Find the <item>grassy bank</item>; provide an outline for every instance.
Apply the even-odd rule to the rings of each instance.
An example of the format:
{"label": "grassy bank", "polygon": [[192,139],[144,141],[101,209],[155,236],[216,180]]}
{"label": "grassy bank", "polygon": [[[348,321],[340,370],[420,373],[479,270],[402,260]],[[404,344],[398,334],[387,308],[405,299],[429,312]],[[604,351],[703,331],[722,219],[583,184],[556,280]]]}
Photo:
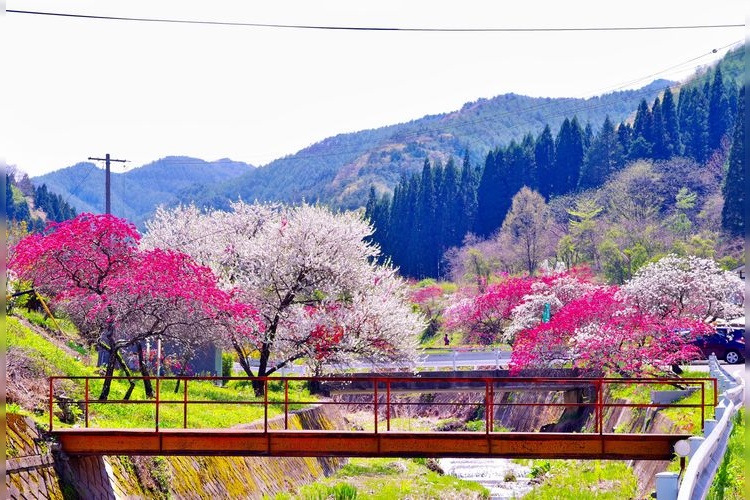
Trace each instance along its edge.
{"label": "grassy bank", "polygon": [[[6,350],[9,354],[9,365],[15,363],[18,369],[14,371],[19,383],[33,390],[28,403],[6,405],[6,411],[27,411],[43,427],[49,427],[48,409],[46,402],[49,387],[47,377],[56,376],[86,377],[99,375],[97,368],[89,362],[89,357],[80,355],[75,349],[65,348],[65,339],[57,343],[22,323],[18,318],[8,317],[6,321]],[[233,425],[249,423],[264,418],[263,398],[255,396],[250,384],[232,381],[223,387],[207,381],[189,381],[187,399],[201,403],[188,405],[188,426],[194,428],[229,427]],[[146,428],[155,426],[156,409],[155,398],[147,398],[142,382],[137,382],[130,399],[140,403],[126,404],[113,402],[123,398],[130,385],[127,380],[113,380],[109,402],[90,403],[88,407],[90,426],[104,428]],[[184,383],[176,390],[176,380],[163,379],[159,384],[159,399],[166,402],[159,407],[159,423],[162,428],[183,427],[183,402],[186,395]],[[85,382],[81,379],[56,382],[55,391],[75,400],[83,399],[86,393]],[[281,383],[270,383],[268,400],[276,404],[269,407],[269,418],[283,413],[284,388]],[[315,402],[303,382],[289,383],[289,400]],[[89,387],[89,399],[95,399],[101,390],[102,380],[91,380]],[[53,426],[80,425],[80,420],[74,424],[66,424],[60,421],[61,409],[55,406]],[[83,408],[73,403],[71,410],[78,418],[82,418]],[[289,405],[289,411],[299,408],[303,405]]]}

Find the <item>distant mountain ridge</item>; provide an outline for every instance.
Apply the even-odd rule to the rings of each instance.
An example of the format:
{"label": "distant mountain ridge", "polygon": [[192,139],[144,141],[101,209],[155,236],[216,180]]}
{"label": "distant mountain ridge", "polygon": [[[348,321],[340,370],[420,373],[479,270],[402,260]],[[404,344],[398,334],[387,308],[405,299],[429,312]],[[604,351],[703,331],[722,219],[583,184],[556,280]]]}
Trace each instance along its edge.
{"label": "distant mountain ridge", "polygon": [[538,134],[548,123],[555,133],[565,118],[577,117],[582,125],[589,123],[594,130],[599,128],[608,114],[616,124],[633,114],[642,99],[651,100],[674,82],[657,80],[640,89],[616,92],[586,99],[570,98],[536,98],[513,94],[506,94],[465,104],[460,110],[425,117],[405,123],[331,137],[287,157],[276,160],[237,179],[205,190],[214,200],[219,197],[298,202],[303,200],[323,202],[350,209],[364,206],[371,185],[382,191],[391,190],[402,176],[420,169],[426,158],[439,159],[444,163],[452,156],[461,159],[467,151],[473,165],[481,165],[489,151],[512,140],[519,141],[528,133]]}
{"label": "distant mountain ridge", "polygon": [[[467,103],[459,110],[420,118],[404,123],[329,137],[297,152],[258,168],[244,163],[227,160],[212,162],[186,157],[168,157],[112,177],[112,212],[141,226],[159,204],[169,205],[194,201],[200,205],[224,208],[234,199],[293,202],[321,202],[348,209],[364,207],[371,185],[381,192],[390,191],[403,175],[409,175],[421,167],[425,159],[446,161],[451,157],[462,159],[466,153],[474,166],[482,165],[488,152],[511,141],[520,141],[526,133],[538,134],[548,123],[554,134],[564,119],[577,116],[580,123],[598,130],[607,115],[615,123],[625,120],[635,112],[641,99],[651,100],[673,82],[658,80],[640,89],[615,92],[590,98],[535,98],[511,93]],[[104,171],[89,163],[82,163],[32,179],[35,184],[46,183],[50,190],[61,194],[79,211],[103,212],[104,202]]]}
{"label": "distant mountain ridge", "polygon": [[[245,163],[224,159],[211,162],[196,158],[183,156],[169,156],[124,173],[111,172],[111,200],[112,210],[115,215],[126,218],[139,225],[149,218],[158,205],[170,205],[181,202],[181,193],[198,185],[208,185],[239,177],[256,167]],[[84,162],[31,179],[37,185],[46,184],[50,191],[60,193],[80,212],[103,213],[105,202],[105,170],[89,162]]]}

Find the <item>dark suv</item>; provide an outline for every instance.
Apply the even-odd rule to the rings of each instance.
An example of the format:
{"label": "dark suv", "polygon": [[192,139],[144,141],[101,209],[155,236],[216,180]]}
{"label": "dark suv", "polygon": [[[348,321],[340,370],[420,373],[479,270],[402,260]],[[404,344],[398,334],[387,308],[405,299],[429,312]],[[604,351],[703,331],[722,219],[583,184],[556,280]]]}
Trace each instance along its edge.
{"label": "dark suv", "polygon": [[713,352],[718,359],[722,359],[731,364],[735,364],[744,362],[745,356],[745,347],[744,328],[718,327],[714,333],[700,337],[693,342],[702,352],[706,359]]}

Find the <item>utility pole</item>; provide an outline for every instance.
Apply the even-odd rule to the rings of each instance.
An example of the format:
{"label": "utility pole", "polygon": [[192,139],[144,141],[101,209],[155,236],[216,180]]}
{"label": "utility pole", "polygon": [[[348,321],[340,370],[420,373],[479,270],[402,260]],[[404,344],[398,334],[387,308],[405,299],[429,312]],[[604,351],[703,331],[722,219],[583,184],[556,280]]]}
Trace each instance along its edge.
{"label": "utility pole", "polygon": [[111,159],[109,153],[107,153],[104,158],[99,158],[89,157],[88,159],[92,161],[105,161],[105,214],[111,214],[111,203],[110,170],[110,162],[126,162],[129,160]]}

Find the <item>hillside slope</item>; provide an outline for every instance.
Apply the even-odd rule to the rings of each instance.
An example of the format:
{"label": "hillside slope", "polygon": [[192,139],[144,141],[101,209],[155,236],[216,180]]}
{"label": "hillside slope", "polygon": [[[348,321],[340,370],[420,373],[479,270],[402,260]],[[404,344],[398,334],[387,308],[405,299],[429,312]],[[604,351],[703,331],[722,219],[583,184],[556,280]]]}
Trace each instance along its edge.
{"label": "hillside slope", "polygon": [[214,201],[219,198],[235,199],[241,197],[246,200],[319,201],[350,209],[364,206],[370,186],[375,185],[379,191],[390,191],[402,176],[420,169],[425,159],[447,161],[450,157],[461,158],[467,153],[473,166],[482,165],[488,152],[513,140],[519,141],[528,133],[537,134],[548,124],[556,132],[564,119],[576,116],[583,125],[590,124],[593,130],[598,130],[607,115],[617,124],[634,113],[641,99],[651,100],[671,83],[659,80],[638,90],[616,92],[587,99],[559,98],[535,98],[514,94],[506,94],[465,104],[460,110],[437,115],[431,115],[406,123],[331,137],[291,155],[250,172],[231,182],[213,186],[194,197],[202,202],[200,194],[209,194]]}

